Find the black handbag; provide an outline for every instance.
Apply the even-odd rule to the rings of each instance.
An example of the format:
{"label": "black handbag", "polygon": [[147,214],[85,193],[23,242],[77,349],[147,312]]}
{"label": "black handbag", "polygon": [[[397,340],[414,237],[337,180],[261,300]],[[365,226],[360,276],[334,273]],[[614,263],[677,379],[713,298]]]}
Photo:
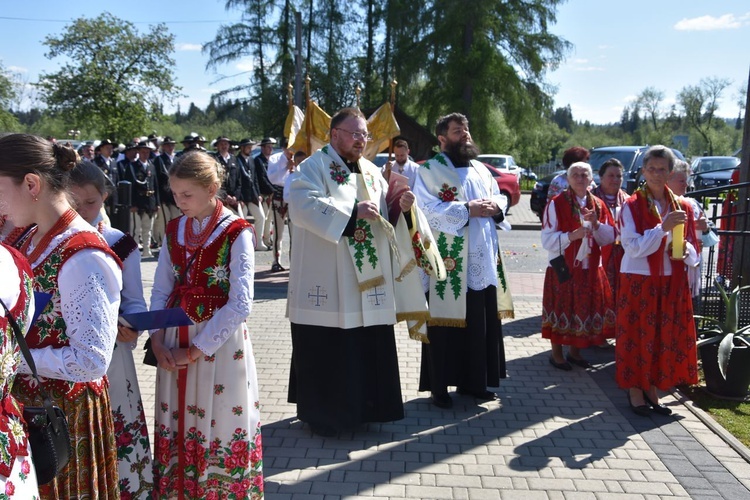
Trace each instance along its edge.
{"label": "black handbag", "polygon": [[20,328],[5,304],[0,299],[0,303],[6,311],[8,320],[11,326],[20,349],[39,386],[43,399],[43,406],[39,407],[24,406],[23,415],[28,427],[28,439],[30,446],[38,484],[43,485],[53,480],[68,463],[72,454],[72,450],[67,420],[63,411],[58,407],[53,405],[52,401],[39,380],[35,364]]}
{"label": "black handbag", "polygon": [[572,278],[570,270],[565,260],[564,254],[562,254],[561,245],[560,239],[559,238],[560,255],[551,260],[550,261],[550,265],[556,273],[560,283],[566,282]]}
{"label": "black handbag", "polygon": [[145,343],[143,348],[145,352],[143,360],[143,363],[150,366],[157,367],[158,365],[158,361],[153,350],[151,343],[151,339],[149,337]]}

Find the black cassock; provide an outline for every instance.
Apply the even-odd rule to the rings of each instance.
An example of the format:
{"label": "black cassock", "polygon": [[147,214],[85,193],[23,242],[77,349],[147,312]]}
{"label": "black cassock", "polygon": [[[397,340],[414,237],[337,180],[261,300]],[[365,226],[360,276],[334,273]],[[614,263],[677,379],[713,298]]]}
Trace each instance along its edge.
{"label": "black cassock", "polygon": [[314,427],[324,427],[337,430],[350,429],[366,422],[387,422],[402,419],[404,415],[394,329],[392,325],[382,325],[345,329],[291,323],[293,349],[288,397],[289,403],[296,403],[298,418]]}

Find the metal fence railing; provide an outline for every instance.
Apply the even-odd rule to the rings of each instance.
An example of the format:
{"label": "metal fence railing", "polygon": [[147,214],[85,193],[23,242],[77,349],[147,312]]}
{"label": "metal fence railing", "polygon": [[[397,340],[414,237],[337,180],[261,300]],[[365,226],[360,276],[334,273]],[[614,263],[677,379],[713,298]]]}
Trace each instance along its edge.
{"label": "metal fence railing", "polygon": [[[716,278],[728,292],[738,283],[740,270],[733,269],[734,256],[739,255],[746,259],[750,259],[750,217],[747,210],[741,211],[739,194],[748,190],[739,190],[740,187],[750,186],[750,183],[742,183],[690,192],[686,194],[702,202],[708,219],[715,226],[719,239],[719,244],[703,250],[702,277],[702,287],[699,307],[695,314],[721,319],[725,316],[724,304],[714,281]],[[739,306],[740,312],[740,326],[750,324],[750,289],[742,293]]]}

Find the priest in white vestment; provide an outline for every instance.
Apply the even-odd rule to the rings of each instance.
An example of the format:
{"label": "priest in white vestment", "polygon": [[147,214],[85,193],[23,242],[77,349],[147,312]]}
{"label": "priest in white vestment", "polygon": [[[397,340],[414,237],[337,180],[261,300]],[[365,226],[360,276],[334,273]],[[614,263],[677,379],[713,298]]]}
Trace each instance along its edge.
{"label": "priest in white vestment", "polygon": [[500,318],[513,317],[513,306],[499,246],[495,223],[502,220],[507,201],[487,168],[475,159],[479,151],[472,142],[466,117],[457,112],[438,119],[436,132],[442,151],[419,168],[414,190],[417,199],[437,240],[438,251],[444,260],[447,280],[440,281],[432,277],[429,284],[429,303],[431,319],[428,324],[428,344],[423,345],[419,391],[430,391],[433,404],[440,408],[451,408],[452,400],[447,391],[448,386],[456,386],[459,394],[471,396],[481,401],[489,401],[498,397],[486,387],[498,387],[500,378],[505,378],[505,359]]}
{"label": "priest in white vestment", "polygon": [[[365,117],[357,108],[345,108],[332,117],[329,143],[304,161],[289,183],[289,209],[294,228],[288,295],[288,313],[291,324],[293,347],[289,393],[289,401],[297,404],[297,418],[309,424],[314,433],[329,436],[368,422],[386,422],[404,418],[393,324],[400,320],[424,321],[428,317],[425,299],[417,272],[406,220],[401,213],[393,226],[388,221],[387,184],[376,166],[361,156],[369,136]],[[410,190],[400,197],[400,210],[410,213],[415,199]]]}

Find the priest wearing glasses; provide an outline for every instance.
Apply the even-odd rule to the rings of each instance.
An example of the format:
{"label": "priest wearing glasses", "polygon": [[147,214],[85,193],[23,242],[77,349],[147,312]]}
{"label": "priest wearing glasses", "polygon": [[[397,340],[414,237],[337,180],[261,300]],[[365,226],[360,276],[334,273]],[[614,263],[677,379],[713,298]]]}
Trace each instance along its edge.
{"label": "priest wearing glasses", "polygon": [[297,414],[317,435],[332,436],[370,422],[387,422],[402,419],[404,414],[393,324],[402,319],[427,318],[426,306],[418,273],[413,271],[414,254],[404,213],[409,214],[416,199],[409,189],[398,200],[401,212],[393,223],[388,222],[387,184],[377,166],[362,157],[369,135],[365,116],[357,108],[344,108],[331,119],[330,142],[301,163],[289,186],[289,211],[294,223],[294,244],[291,250],[288,307],[293,347],[288,401],[297,404]]}

